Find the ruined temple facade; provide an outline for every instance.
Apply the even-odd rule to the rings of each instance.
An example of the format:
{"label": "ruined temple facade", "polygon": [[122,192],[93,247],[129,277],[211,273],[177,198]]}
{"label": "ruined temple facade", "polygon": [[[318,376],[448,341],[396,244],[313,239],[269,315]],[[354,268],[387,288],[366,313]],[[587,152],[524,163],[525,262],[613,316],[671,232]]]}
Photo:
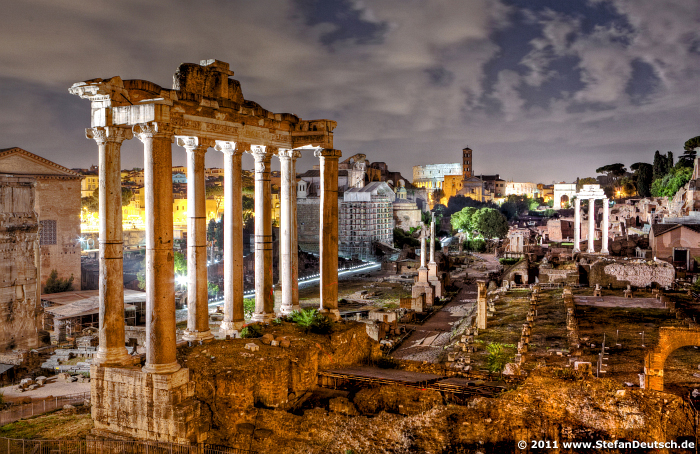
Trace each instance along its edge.
{"label": "ruined temple facade", "polygon": [[[297,274],[296,190],[295,161],[305,152],[319,158],[320,188],[319,254],[320,258],[320,311],[333,318],[339,317],[337,291],[338,225],[338,163],[341,151],[333,149],[334,120],[305,121],[293,114],[274,113],[245,98],[227,63],[206,59],[199,64],[181,63],[174,76],[172,90],[145,80],[93,79],[74,84],[69,92],[91,101],[91,126],[85,136],[96,141],[99,155],[100,214],[99,259],[100,319],[99,346],[92,368],[92,411],[96,431],[166,441],[204,441],[208,427],[193,396],[194,388],[187,369],[181,367],[176,357],[173,245],[172,182],[172,142],[187,154],[188,212],[188,320],[184,338],[189,341],[206,341],[212,338],[208,317],[204,156],[210,147],[224,154],[224,319],[219,333],[236,337],[243,324],[242,152],[251,153],[255,160],[255,309],[252,320],[266,322],[275,317],[272,287],[272,220],[270,164],[275,155],[281,163],[280,200],[280,276],[282,300],[281,312],[287,314],[299,308]],[[146,366],[135,369],[124,344],[122,233],[120,171],[120,150],[122,141],[137,137],[144,145],[144,183],[146,214]]]}

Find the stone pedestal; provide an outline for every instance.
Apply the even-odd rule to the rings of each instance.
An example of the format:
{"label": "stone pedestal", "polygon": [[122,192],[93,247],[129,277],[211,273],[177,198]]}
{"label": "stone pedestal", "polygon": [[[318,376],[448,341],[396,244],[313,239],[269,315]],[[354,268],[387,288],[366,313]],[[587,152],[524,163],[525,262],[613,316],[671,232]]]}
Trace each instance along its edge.
{"label": "stone pedestal", "polygon": [[444,295],[444,287],[443,283],[437,274],[437,264],[433,262],[428,264],[428,280],[435,289],[435,298],[442,298]]}
{"label": "stone pedestal", "polygon": [[422,266],[419,270],[418,281],[412,287],[412,298],[416,298],[422,295],[425,295],[425,305],[429,307],[433,306],[435,298],[436,297],[434,288],[428,279],[428,269]]}
{"label": "stone pedestal", "polygon": [[189,380],[189,369],[181,369],[174,373],[166,374],[152,374],[136,369],[101,367],[92,365],[91,370],[91,409],[95,433],[109,436],[110,433],[122,436],[165,442],[182,443],[205,442],[209,428],[209,415],[201,411],[200,402],[194,399],[195,383]]}

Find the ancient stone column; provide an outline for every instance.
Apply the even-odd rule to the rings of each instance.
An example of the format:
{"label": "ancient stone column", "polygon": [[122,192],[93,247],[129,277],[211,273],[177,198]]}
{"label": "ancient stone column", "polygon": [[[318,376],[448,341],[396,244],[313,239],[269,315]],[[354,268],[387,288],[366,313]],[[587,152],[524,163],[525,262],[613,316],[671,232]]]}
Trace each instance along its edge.
{"label": "ancient stone column", "polygon": [[477,303],[477,316],[476,325],[478,329],[486,329],[487,325],[487,298],[486,294],[487,290],[487,281],[477,281],[478,288]]}
{"label": "ancient stone column", "polygon": [[146,225],[146,363],[142,370],[149,373],[164,374],[175,372],[181,368],[176,359],[176,332],[174,286],[172,168],[172,145],[173,132],[168,124],[154,122],[138,124],[133,127],[134,134],[144,143],[144,178]]}
{"label": "ancient stone column", "polygon": [[187,213],[188,219],[187,242],[188,324],[183,339],[190,341],[199,341],[213,338],[209,325],[208,302],[208,286],[207,263],[205,178],[204,174],[205,154],[210,142],[197,137],[177,136],[177,144],[187,150]]}
{"label": "ancient stone column", "polygon": [[590,197],[589,202],[589,221],[588,248],[587,253],[595,253],[594,247],[595,231],[595,199]]}
{"label": "ancient stone column", "polygon": [[578,196],[575,200],[574,226],[574,244],[573,253],[580,252],[581,227],[580,206],[580,199]]}
{"label": "ancient stone column", "polygon": [[419,268],[425,269],[426,267],[426,246],[425,235],[421,235],[421,267]]}
{"label": "ancient stone column", "polygon": [[338,161],[341,154],[340,150],[330,149],[317,149],[314,154],[320,159],[321,189],[320,212],[320,229],[319,233],[320,241],[320,311],[336,321],[340,316],[338,308],[338,181]]}
{"label": "ancient stone column", "polygon": [[[280,220],[280,240],[281,250],[279,267],[281,287],[281,313],[285,315],[300,309],[298,302],[298,284],[297,279],[298,273],[295,269],[298,265],[298,260],[293,260],[297,255],[296,242],[292,241],[296,232],[295,227],[296,198],[296,186],[295,163],[297,158],[301,157],[301,152],[293,149],[280,149],[278,155],[281,165],[281,177],[280,200],[281,207]],[[294,302],[294,290],[295,286],[297,290],[297,300]]]}
{"label": "ancient stone column", "polygon": [[219,330],[219,335],[223,337],[227,335],[234,336],[242,329],[245,322],[244,317],[243,299],[244,287],[242,201],[242,172],[241,157],[244,150],[249,149],[249,144],[244,144],[217,140],[215,149],[224,153],[224,293],[224,317]]}
{"label": "ancient stone column", "polygon": [[267,322],[275,318],[274,309],[272,259],[273,259],[272,242],[272,219],[271,196],[270,167],[271,157],[276,151],[273,147],[257,145],[253,145],[250,150],[255,160],[255,252],[255,311],[251,320],[258,322]]}
{"label": "ancient stone column", "polygon": [[291,211],[292,219],[292,232],[291,237],[292,243],[291,247],[292,253],[292,307],[299,307],[299,292],[298,281],[299,277],[298,270],[298,253],[299,249],[298,245],[297,206],[297,201],[296,166],[295,159],[292,163],[292,168],[293,182],[292,186],[293,190],[291,195],[292,199],[293,207]]}
{"label": "ancient stone column", "polygon": [[608,247],[608,241],[609,219],[609,204],[607,198],[603,198],[603,218],[601,227],[602,233],[602,241],[601,254],[609,254]]}
{"label": "ancient stone column", "polygon": [[105,366],[125,365],[131,362],[125,346],[125,330],[123,284],[123,251],[120,158],[120,148],[123,141],[132,137],[131,130],[113,127],[96,127],[86,129],[86,137],[97,141],[99,152],[99,344],[97,353],[93,360],[93,364]]}
{"label": "ancient stone column", "polygon": [[430,229],[430,265],[435,265],[434,255],[435,251],[435,228],[434,213],[432,213],[432,216]]}

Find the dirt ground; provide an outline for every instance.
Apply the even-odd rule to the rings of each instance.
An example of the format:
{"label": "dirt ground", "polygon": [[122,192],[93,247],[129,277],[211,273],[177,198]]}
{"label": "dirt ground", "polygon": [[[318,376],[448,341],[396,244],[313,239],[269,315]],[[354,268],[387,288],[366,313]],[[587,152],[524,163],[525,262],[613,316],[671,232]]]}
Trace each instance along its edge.
{"label": "dirt ground", "polygon": [[56,376],[49,378],[45,385],[34,390],[22,392],[15,389],[15,386],[7,386],[0,389],[0,394],[2,394],[5,401],[10,402],[20,399],[28,398],[35,399],[42,399],[49,396],[57,397],[73,394],[90,392],[90,383],[80,383],[76,382],[70,383],[66,383],[62,381],[58,381]]}

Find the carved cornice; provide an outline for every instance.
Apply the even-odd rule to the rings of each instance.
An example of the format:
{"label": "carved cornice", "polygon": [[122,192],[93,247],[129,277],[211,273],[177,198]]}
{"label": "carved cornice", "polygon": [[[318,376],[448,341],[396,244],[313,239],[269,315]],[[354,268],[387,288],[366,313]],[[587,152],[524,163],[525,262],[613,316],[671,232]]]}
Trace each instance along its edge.
{"label": "carved cornice", "polygon": [[321,149],[316,149],[314,152],[314,156],[316,157],[328,159],[339,159],[342,155],[341,151],[336,149],[329,149],[323,148]]}
{"label": "carved cornice", "polygon": [[125,140],[131,139],[133,136],[132,130],[124,128],[112,127],[94,127],[92,128],[86,128],[85,133],[87,138],[95,140],[98,144],[113,143],[117,143],[121,144]]}
{"label": "carved cornice", "polygon": [[172,137],[174,134],[174,128],[168,123],[150,122],[148,123],[141,123],[133,126],[133,134],[143,142],[147,139],[158,138],[170,138],[172,141]]}

